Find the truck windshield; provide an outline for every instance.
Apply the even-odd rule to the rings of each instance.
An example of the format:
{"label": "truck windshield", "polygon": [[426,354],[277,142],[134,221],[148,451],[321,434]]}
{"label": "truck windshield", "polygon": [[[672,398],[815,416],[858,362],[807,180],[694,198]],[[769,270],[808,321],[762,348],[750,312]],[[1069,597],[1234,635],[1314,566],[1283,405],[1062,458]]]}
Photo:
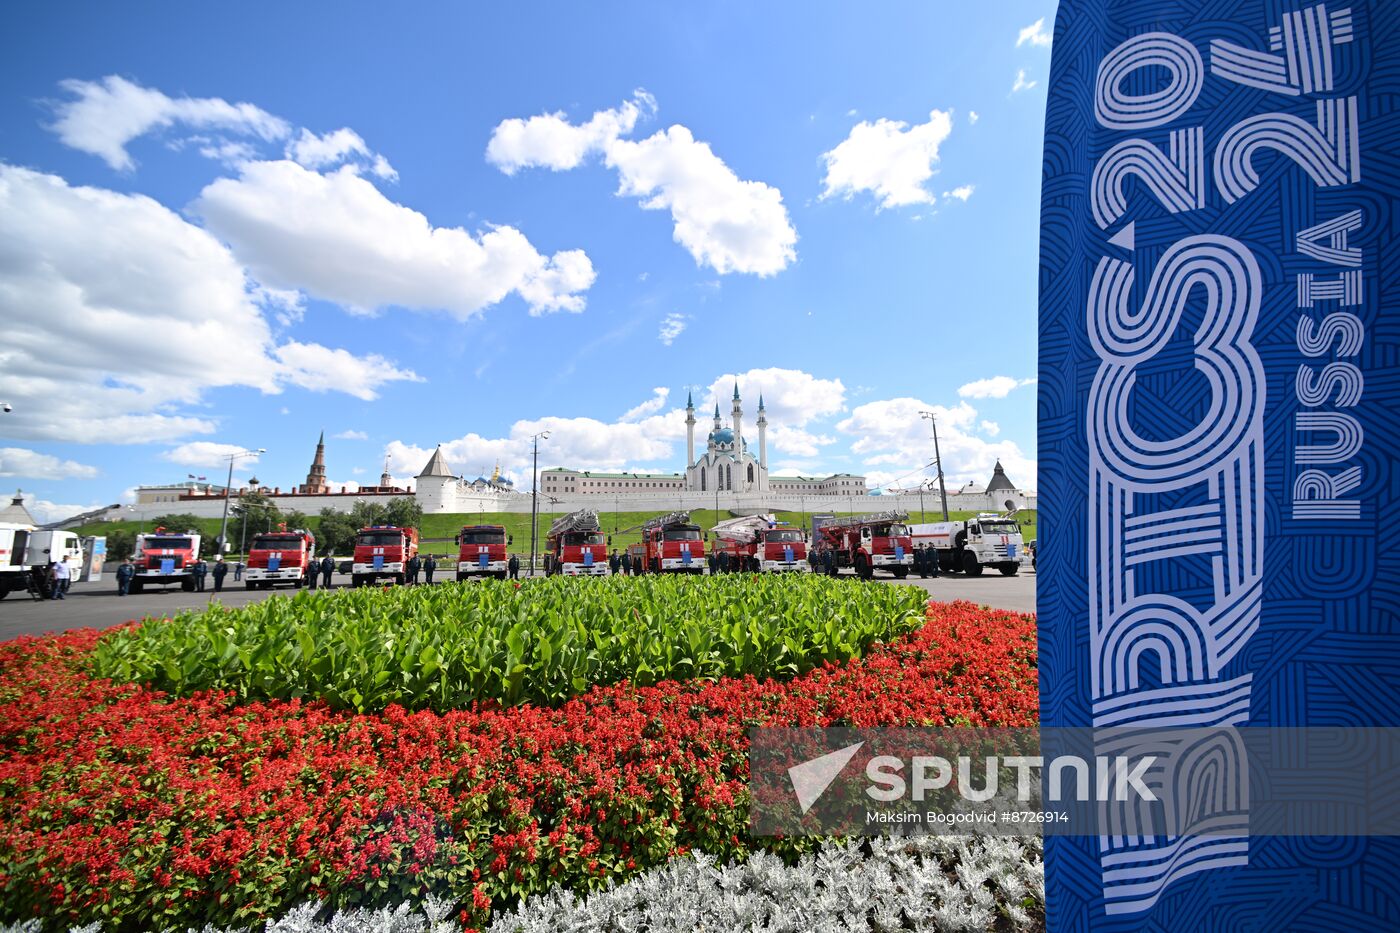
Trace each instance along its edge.
{"label": "truck windshield", "polygon": [[889,524],[891,525],[876,527],[875,532],[876,537],[904,537],[910,534],[908,526],[901,524]]}
{"label": "truck windshield", "polygon": [[668,528],[664,534],[664,540],[669,541],[697,541],[701,540],[701,531],[697,528],[691,528],[680,527],[676,528]]}
{"label": "truck windshield", "polygon": [[801,533],[795,530],[775,530],[766,533],[765,540],[771,543],[794,543],[802,541],[802,537]]}
{"label": "truck windshield", "polygon": [[154,537],[149,536],[144,539],[144,550],[163,550],[167,549],[180,550],[187,550],[191,548],[191,539],[187,537],[172,537],[168,536]]}
{"label": "truck windshield", "polygon": [[301,545],[301,538],[294,535],[259,535],[254,538],[251,546],[252,550],[275,549],[299,549]]}
{"label": "truck windshield", "polygon": [[1013,521],[984,521],[980,522],[982,534],[1008,535],[1019,534],[1020,530],[1019,525]]}
{"label": "truck windshield", "polygon": [[569,534],[565,540],[568,545],[604,545],[606,542],[606,536],[600,532],[580,532]]}
{"label": "truck windshield", "polygon": [[400,546],[402,542],[402,535],[398,533],[386,532],[363,532],[358,534],[356,540],[357,546]]}
{"label": "truck windshield", "polygon": [[497,531],[463,531],[460,535],[460,543],[466,545],[500,545],[505,543],[505,536],[503,532]]}

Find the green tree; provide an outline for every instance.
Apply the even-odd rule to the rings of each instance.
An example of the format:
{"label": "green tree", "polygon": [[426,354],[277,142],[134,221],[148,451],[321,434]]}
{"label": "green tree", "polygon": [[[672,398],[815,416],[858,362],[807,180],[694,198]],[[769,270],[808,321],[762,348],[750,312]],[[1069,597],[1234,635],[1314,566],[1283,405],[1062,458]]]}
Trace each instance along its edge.
{"label": "green tree", "polygon": [[135,531],[123,529],[114,529],[105,533],[106,541],[106,561],[115,564],[133,555],[135,548]]}
{"label": "green tree", "polygon": [[423,517],[423,510],[414,496],[393,499],[384,510],[385,524],[409,528],[421,528]]}
{"label": "green tree", "polygon": [[248,492],[238,498],[231,508],[228,532],[228,541],[237,547],[241,541],[245,546],[257,534],[275,528],[282,519],[280,509],[271,501],[270,497],[259,492]]}
{"label": "green tree", "polygon": [[188,513],[171,513],[157,517],[149,524],[152,530],[158,527],[163,527],[169,532],[173,533],[186,531],[200,528],[200,518]]}
{"label": "green tree", "polygon": [[306,529],[310,528],[311,522],[311,517],[305,513],[298,510],[292,510],[283,514],[283,516],[280,521],[286,524],[288,529]]}
{"label": "green tree", "polygon": [[317,537],[318,553],[323,555],[332,554],[348,555],[352,552],[354,538],[359,526],[355,524],[350,515],[329,508],[321,509]]}

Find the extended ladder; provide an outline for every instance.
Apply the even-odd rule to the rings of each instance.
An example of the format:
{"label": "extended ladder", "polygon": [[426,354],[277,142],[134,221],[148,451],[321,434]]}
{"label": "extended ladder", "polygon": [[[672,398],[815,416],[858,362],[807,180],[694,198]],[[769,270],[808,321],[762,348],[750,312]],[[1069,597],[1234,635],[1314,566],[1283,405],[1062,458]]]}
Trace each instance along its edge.
{"label": "extended ladder", "polygon": [[554,520],[550,527],[549,536],[553,537],[566,532],[581,532],[598,531],[600,527],[597,510],[592,509],[580,509]]}

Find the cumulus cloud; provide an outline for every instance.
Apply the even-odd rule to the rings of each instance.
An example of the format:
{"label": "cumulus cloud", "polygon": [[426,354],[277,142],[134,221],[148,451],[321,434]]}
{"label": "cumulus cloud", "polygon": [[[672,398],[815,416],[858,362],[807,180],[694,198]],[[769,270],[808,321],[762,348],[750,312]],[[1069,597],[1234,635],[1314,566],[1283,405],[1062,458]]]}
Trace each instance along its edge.
{"label": "cumulus cloud", "polygon": [[[5,427],[11,437],[87,442],[146,443],[214,432],[215,424],[207,415],[182,413],[179,407],[197,404],[207,388],[238,385],[277,393],[284,384],[307,384],[315,375],[299,357],[308,345],[288,344],[285,362],[239,263],[216,238],[148,197],[69,185],[60,177],[0,164],[0,320],[5,321],[5,338],[0,344],[0,394],[17,404]],[[415,377],[369,358],[363,377],[345,388],[362,398],[386,381]]]}
{"label": "cumulus cloud", "polygon": [[766,276],[776,274],[795,259],[796,235],[778,189],[762,182],[742,180],[705,142],[696,140],[690,130],[679,123],[639,141],[622,138],[632,132],[640,118],[655,111],[655,100],[641,92],[616,109],[596,112],[586,124],[572,125],[561,112],[504,121],[496,127],[486,153],[488,160],[508,175],[532,166],[561,170],[574,168],[596,153],[619,175],[618,195],[637,197],[645,210],[669,210],[674,224],[673,237],[700,264],[723,274],[737,272]]}
{"label": "cumulus cloud", "polygon": [[996,436],[1000,434],[1000,426],[995,422],[987,420],[983,420],[980,424],[982,432],[991,436]]}
{"label": "cumulus cloud", "polygon": [[274,355],[282,365],[282,377],[287,383],[316,392],[339,391],[367,401],[377,397],[379,386],[392,381],[424,381],[411,370],[400,369],[388,360],[376,353],[358,357],[343,349],[329,348],[322,345],[288,341],[274,351]]}
{"label": "cumulus cloud", "polygon": [[368,439],[367,433],[359,430],[348,429],[333,435],[333,439],[352,440],[363,441]]}
{"label": "cumulus cloud", "polygon": [[622,415],[619,421],[624,422],[631,422],[639,420],[643,417],[652,415],[661,410],[665,405],[670,392],[668,387],[655,387],[651,398],[635,406]]}
{"label": "cumulus cloud", "polygon": [[871,486],[882,486],[932,460],[932,443],[928,422],[919,416],[921,411],[933,411],[936,416],[945,477],[951,487],[970,480],[987,481],[999,459],[1011,479],[1022,488],[1033,489],[1036,481],[1036,464],[1012,440],[990,441],[976,435],[979,420],[977,411],[965,401],[951,408],[933,405],[915,398],[903,397],[872,402],[856,407],[847,418],[835,425],[838,431],[853,438],[852,452],[864,458]]}
{"label": "cumulus cloud", "polygon": [[322,174],[289,160],[246,163],[237,178],[220,178],[206,187],[191,207],[214,233],[229,243],[259,281],[284,289],[297,289],[366,313],[388,306],[445,310],[464,321],[515,292],[528,304],[531,314],[584,309],[584,293],[596,279],[592,263],[582,250],[561,251],[548,258],[537,251],[520,231],[508,226],[491,227],[478,236],[457,227],[434,227],[423,214],[388,199],[350,165]]}
{"label": "cumulus cloud", "polygon": [[1008,376],[995,376],[973,381],[961,386],[958,391],[959,395],[964,398],[980,399],[991,398],[1004,398],[1018,387],[1034,384],[1036,380],[1032,378],[1023,379],[1019,380]]}
{"label": "cumulus cloud", "polygon": [[397,181],[398,174],[384,157],[371,151],[360,135],[348,128],[341,128],[320,136],[303,128],[298,136],[287,143],[285,150],[286,157],[307,168],[318,170],[348,163],[354,166],[364,165],[375,176],[388,181]]}
{"label": "cumulus cloud", "polygon": [[733,388],[737,381],[743,404],[746,440],[757,450],[757,406],[761,395],[766,408],[770,449],[798,456],[813,456],[819,448],[834,441],[830,437],[807,430],[813,421],[828,418],[845,410],[846,388],[840,379],[823,379],[801,370],[772,367],[724,374],[715,379],[698,404],[697,416],[703,426],[706,414],[712,414],[714,405],[718,404],[725,424],[731,417]]}
{"label": "cumulus cloud", "polygon": [[975,189],[975,185],[964,185],[942,193],[945,200],[956,199],[965,202],[971,197]]}
{"label": "cumulus cloud", "polygon": [[952,132],[952,111],[932,110],[927,122],[911,126],[905,122],[881,118],[873,122],[863,121],[853,127],[845,140],[823,155],[826,169],[822,199],[839,195],[848,200],[859,193],[868,192],[876,197],[880,209],[935,202],[936,196],[925,187],[940,159],[939,148]]}
{"label": "cumulus cloud", "polygon": [[977,123],[980,118],[977,111],[969,111],[969,123],[973,125]]}
{"label": "cumulus cloud", "polygon": [[1048,47],[1052,45],[1053,37],[1051,31],[1045,26],[1045,18],[1042,18],[1019,31],[1016,43],[1017,47],[1028,44],[1033,46]]}
{"label": "cumulus cloud", "polygon": [[1011,90],[1012,94],[1025,90],[1033,89],[1039,83],[1035,80],[1028,79],[1027,73],[1025,69],[1019,69],[1015,81]]}
{"label": "cumulus cloud", "polygon": [[[195,467],[228,467],[228,456],[248,451],[248,447],[231,444],[207,441],[197,441],[183,444],[160,453],[161,459],[184,466]],[[235,469],[245,469],[259,462],[257,454],[237,459]]]}
{"label": "cumulus cloud", "polygon": [[224,132],[257,137],[269,141],[285,138],[291,131],[287,122],[249,103],[231,103],[220,98],[172,98],[157,90],[144,87],[113,74],[98,81],[65,80],[59,86],[73,97],[55,104],[55,118],[50,127],[65,145],[98,156],[115,170],[131,170],[135,164],[125,147],[131,140],[154,131],[178,125],[192,129],[214,129]]}
{"label": "cumulus cloud", "polygon": [[59,522],[80,514],[103,508],[112,503],[66,504],[38,498],[33,494],[26,493],[20,496],[26,508],[39,525],[44,525]]}
{"label": "cumulus cloud", "polygon": [[679,313],[670,313],[662,320],[658,333],[658,339],[663,345],[671,346],[675,339],[687,328],[687,316]]}
{"label": "cumulus cloud", "polygon": [[100,472],[96,467],[18,447],[0,447],[0,477],[18,477],[48,480],[87,479],[96,477]]}

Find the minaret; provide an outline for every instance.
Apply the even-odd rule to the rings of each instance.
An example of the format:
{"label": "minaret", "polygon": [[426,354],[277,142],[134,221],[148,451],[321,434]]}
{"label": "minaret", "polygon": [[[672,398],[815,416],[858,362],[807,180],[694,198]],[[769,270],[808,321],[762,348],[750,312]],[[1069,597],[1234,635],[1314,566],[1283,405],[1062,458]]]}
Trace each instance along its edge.
{"label": "minaret", "polygon": [[734,387],[732,416],[735,450],[736,455],[742,455],[743,451],[742,430],[742,411],[739,391],[736,380]]}
{"label": "minaret", "polygon": [[326,477],[324,454],[324,430],[322,430],[317,446],[313,462],[304,484],[299,491],[303,494],[322,494],[330,492]]}
{"label": "minaret", "polygon": [[393,479],[389,469],[390,457],[386,455],[383,471],[380,478],[380,487],[391,487],[393,484]]}
{"label": "minaret", "polygon": [[686,412],[687,438],[687,454],[686,469],[687,471],[696,463],[694,441],[694,436],[696,421],[692,393],[688,391]]}
{"label": "minaret", "polygon": [[767,468],[766,451],[766,428],[767,422],[764,401],[761,393],[758,408],[757,424],[759,435],[760,448],[759,463],[760,467],[759,476],[759,487],[762,491],[766,487],[766,472]]}
{"label": "minaret", "polygon": [[714,419],[713,430],[717,432],[721,429],[721,418],[718,403],[716,403],[714,413]]}

